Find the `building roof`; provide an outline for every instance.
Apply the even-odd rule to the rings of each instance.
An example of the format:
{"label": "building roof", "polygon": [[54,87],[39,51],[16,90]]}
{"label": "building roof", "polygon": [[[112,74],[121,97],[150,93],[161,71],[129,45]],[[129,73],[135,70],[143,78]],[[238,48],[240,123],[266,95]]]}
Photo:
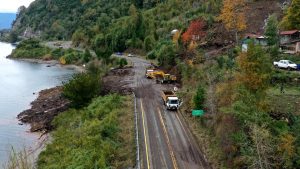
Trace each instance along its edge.
{"label": "building roof", "polygon": [[249,38],[258,39],[264,39],[265,37],[261,35],[257,34],[249,33],[245,35],[245,38]]}
{"label": "building roof", "polygon": [[291,30],[287,31],[284,31],[280,32],[280,35],[291,35],[295,33],[299,32],[299,30]]}

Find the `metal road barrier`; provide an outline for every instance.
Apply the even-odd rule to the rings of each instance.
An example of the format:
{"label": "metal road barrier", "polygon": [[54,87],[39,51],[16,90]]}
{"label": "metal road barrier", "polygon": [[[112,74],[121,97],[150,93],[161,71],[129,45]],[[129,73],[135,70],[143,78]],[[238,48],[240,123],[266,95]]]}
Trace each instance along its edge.
{"label": "metal road barrier", "polygon": [[134,101],[134,106],[135,122],[136,138],[136,169],[140,169],[140,153],[139,138],[138,122],[137,106],[137,101],[135,93],[133,91]]}

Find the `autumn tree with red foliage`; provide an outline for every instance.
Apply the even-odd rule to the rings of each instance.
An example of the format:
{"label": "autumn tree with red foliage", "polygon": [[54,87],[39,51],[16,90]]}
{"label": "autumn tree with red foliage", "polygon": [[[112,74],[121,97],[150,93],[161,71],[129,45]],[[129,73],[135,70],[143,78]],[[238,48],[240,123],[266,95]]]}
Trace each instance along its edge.
{"label": "autumn tree with red foliage", "polygon": [[185,33],[183,33],[182,37],[182,41],[186,44],[192,41],[198,41],[205,37],[206,33],[204,30],[205,25],[206,25],[204,21],[202,19],[198,19],[193,21],[192,21],[190,25]]}

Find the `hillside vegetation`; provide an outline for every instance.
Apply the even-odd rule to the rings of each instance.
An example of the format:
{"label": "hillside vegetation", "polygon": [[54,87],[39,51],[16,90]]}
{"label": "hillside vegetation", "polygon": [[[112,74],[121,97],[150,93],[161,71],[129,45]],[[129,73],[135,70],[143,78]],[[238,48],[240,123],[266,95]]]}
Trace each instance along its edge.
{"label": "hillside vegetation", "polygon": [[45,169],[76,168],[127,168],[135,166],[135,158],[134,137],[133,133],[134,127],[133,118],[133,108],[131,105],[132,98],[130,96],[126,97],[122,97],[117,95],[109,95],[94,99],[90,105],[85,108],[79,110],[72,109],[56,117],[53,123],[56,129],[52,134],[53,140],[47,147],[45,151],[40,154],[38,162],[38,168]]}
{"label": "hillside vegetation", "polygon": [[[75,0],[68,1],[58,0],[38,0],[27,9],[21,9],[14,27],[14,32],[21,35],[25,30],[32,32],[35,37],[44,40],[71,39],[74,45],[89,48],[96,52],[97,58],[106,64],[110,62],[112,53],[130,50],[140,51],[147,54],[147,59],[156,60],[160,67],[178,76],[180,80],[179,96],[185,101],[181,110],[209,161],[216,168],[298,168],[300,164],[300,120],[299,105],[300,101],[299,72],[291,72],[272,68],[272,61],[282,59],[288,59],[299,62],[299,57],[295,55],[288,55],[279,53],[279,29],[299,29],[299,0],[294,0],[284,8],[281,1],[273,0],[266,1],[260,0],[195,0],[137,1]],[[242,52],[240,45],[244,33],[258,32],[267,36],[267,45],[262,47],[254,43],[253,39],[249,39],[249,47],[247,52]],[[204,109],[206,116],[197,118],[191,117],[191,109]],[[82,114],[84,118],[90,118],[90,106],[86,111],[76,110],[75,116]],[[94,132],[91,125],[81,127],[76,133],[81,134],[87,131]],[[111,163],[111,159],[105,159],[100,156],[94,156],[98,159]],[[58,136],[54,144],[63,145]],[[63,156],[68,157],[68,151],[72,152],[69,146]],[[41,154],[41,159],[47,160],[46,155]],[[27,45],[21,45],[15,50],[17,51]],[[64,124],[62,119],[55,121],[60,124]],[[75,160],[66,158],[66,162]],[[101,162],[99,166],[107,167]],[[100,125],[96,118],[96,126]],[[69,123],[78,118],[74,117]],[[60,128],[57,133],[62,132]]]}
{"label": "hillside vegetation", "polygon": [[75,45],[80,45],[91,47],[95,49],[101,48],[104,51],[122,51],[128,48],[143,48],[149,51],[155,47],[155,42],[166,39],[170,36],[170,32],[174,29],[185,29],[190,21],[199,17],[204,17],[208,22],[210,27],[214,20],[214,16],[219,12],[222,0],[209,0],[205,1],[193,0],[186,1],[180,0],[169,0],[164,2],[158,1],[134,1],[130,0],[120,1],[114,0],[110,1],[102,0],[84,0],[86,1],[72,0],[68,1],[62,0],[53,0],[49,1],[43,0],[36,0],[28,9],[20,8],[17,20],[14,25],[14,31],[23,36],[25,31],[33,36],[38,36],[45,40],[66,39],[72,39]]}

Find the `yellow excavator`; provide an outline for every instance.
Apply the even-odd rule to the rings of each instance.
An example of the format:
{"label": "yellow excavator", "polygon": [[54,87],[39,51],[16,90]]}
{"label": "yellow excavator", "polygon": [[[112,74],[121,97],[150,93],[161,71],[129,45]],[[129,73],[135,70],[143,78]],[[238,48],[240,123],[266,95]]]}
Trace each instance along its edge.
{"label": "yellow excavator", "polygon": [[167,83],[172,83],[177,81],[177,77],[175,75],[167,74],[163,71],[155,68],[150,68],[150,67],[146,69],[146,71],[145,76],[150,79],[155,79],[157,83],[162,83],[160,84]]}
{"label": "yellow excavator", "polygon": [[163,84],[166,83],[173,83],[177,81],[177,77],[175,75],[167,74],[163,74],[161,75],[157,75],[155,76],[156,82],[157,83]]}

